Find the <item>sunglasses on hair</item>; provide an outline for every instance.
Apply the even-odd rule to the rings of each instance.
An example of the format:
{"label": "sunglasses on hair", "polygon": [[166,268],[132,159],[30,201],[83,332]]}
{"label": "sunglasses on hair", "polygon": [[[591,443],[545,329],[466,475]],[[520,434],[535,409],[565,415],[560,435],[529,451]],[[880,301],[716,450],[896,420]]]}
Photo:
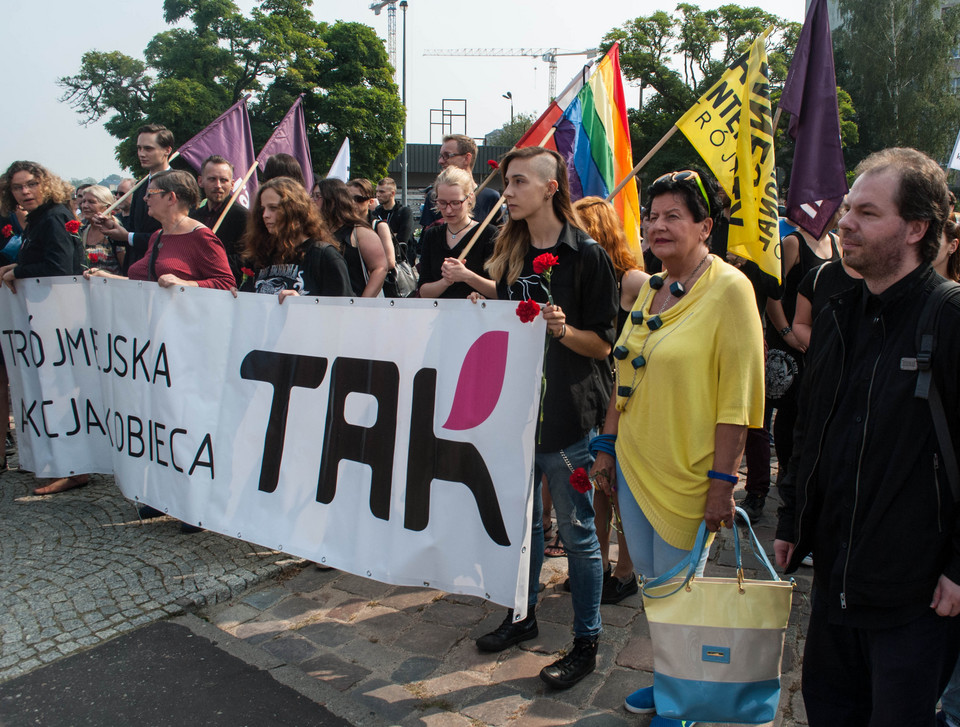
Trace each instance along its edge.
{"label": "sunglasses on hair", "polygon": [[693,179],[696,183],[701,193],[706,204],[708,216],[712,214],[710,202],[706,190],[699,173],[693,170],[684,170],[665,174],[655,180],[654,185],[663,181],[677,181],[681,182]]}
{"label": "sunglasses on hair", "polygon": [[368,201],[370,198],[360,195],[353,195],[352,198],[353,199],[355,203],[362,203]]}

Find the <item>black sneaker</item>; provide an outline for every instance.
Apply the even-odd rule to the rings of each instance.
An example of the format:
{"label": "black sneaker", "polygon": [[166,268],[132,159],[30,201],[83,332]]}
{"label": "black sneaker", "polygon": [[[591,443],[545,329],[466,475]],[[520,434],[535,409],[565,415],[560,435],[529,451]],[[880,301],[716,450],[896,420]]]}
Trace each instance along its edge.
{"label": "black sneaker", "polygon": [[740,506],[747,514],[752,524],[760,520],[763,514],[763,510],[765,503],[765,496],[752,494],[748,494],[741,503]]}
{"label": "black sneaker", "polygon": [[513,622],[513,610],[509,609],[502,624],[494,631],[484,635],[476,640],[476,645],[481,651],[490,652],[498,652],[522,641],[533,639],[538,636],[538,628],[535,614],[531,611],[523,621]]}
{"label": "black sneaker", "polygon": [[601,604],[615,604],[629,597],[638,593],[639,589],[637,579],[635,575],[629,575],[626,581],[622,581],[617,577],[612,577],[605,580],[601,594]]}
{"label": "black sneaker", "polygon": [[598,645],[598,637],[588,638],[575,638],[573,648],[567,655],[541,670],[540,678],[550,686],[557,689],[565,689],[573,686],[595,670]]}

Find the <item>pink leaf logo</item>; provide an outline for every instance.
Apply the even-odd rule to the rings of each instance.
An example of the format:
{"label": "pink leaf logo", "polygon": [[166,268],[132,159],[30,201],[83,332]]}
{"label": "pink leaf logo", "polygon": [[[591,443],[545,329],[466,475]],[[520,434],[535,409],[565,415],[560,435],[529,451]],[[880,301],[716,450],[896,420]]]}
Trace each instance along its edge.
{"label": "pink leaf logo", "polygon": [[492,413],[499,399],[504,382],[508,345],[508,333],[504,331],[490,331],[479,337],[472,345],[466,355],[461,369],[450,414],[443,427],[448,430],[459,431],[475,428],[484,422]]}

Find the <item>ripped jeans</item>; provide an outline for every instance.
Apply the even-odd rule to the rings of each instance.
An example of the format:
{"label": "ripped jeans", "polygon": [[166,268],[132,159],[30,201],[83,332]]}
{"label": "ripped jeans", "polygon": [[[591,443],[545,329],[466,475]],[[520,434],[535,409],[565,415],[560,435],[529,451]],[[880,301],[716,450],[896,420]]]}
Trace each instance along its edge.
{"label": "ripped jeans", "polygon": [[580,638],[596,637],[601,632],[600,603],[603,573],[600,550],[595,528],[592,492],[578,493],[570,484],[571,468],[583,467],[588,473],[594,458],[589,452],[589,441],[595,435],[592,431],[588,436],[559,452],[536,454],[533,513],[528,601],[531,608],[537,605],[540,576],[544,555],[542,488],[542,475],[546,475],[556,512],[560,537],[567,554],[574,619],[574,636]]}

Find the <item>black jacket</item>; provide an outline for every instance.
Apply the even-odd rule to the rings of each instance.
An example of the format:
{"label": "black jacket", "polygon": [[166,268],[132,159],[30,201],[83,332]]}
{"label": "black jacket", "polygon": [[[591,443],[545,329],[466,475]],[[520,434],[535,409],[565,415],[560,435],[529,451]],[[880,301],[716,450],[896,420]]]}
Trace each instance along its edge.
{"label": "black jacket", "polygon": [[[815,322],[799,404],[794,454],[779,489],[782,500],[777,538],[797,544],[787,572],[792,572],[807,553],[814,554],[815,585],[834,617],[847,618],[857,611],[878,616],[874,624],[918,614],[928,607],[940,574],[960,584],[960,523],[945,472],[927,400],[914,398],[917,373],[909,360],[916,355],[916,332],[919,315],[932,289],[943,280],[927,265],[922,265],[879,296],[871,296],[863,283],[834,297]],[[956,447],[960,430],[960,305],[949,303],[941,315],[934,358],[934,378],[942,396]],[[866,339],[871,356],[858,359],[850,352]]]}
{"label": "black jacket", "polygon": [[78,235],[69,233],[65,227],[68,222],[75,221],[75,217],[65,205],[52,202],[47,202],[28,214],[25,228],[14,274],[16,278],[30,278],[81,274],[84,255],[83,246]]}

